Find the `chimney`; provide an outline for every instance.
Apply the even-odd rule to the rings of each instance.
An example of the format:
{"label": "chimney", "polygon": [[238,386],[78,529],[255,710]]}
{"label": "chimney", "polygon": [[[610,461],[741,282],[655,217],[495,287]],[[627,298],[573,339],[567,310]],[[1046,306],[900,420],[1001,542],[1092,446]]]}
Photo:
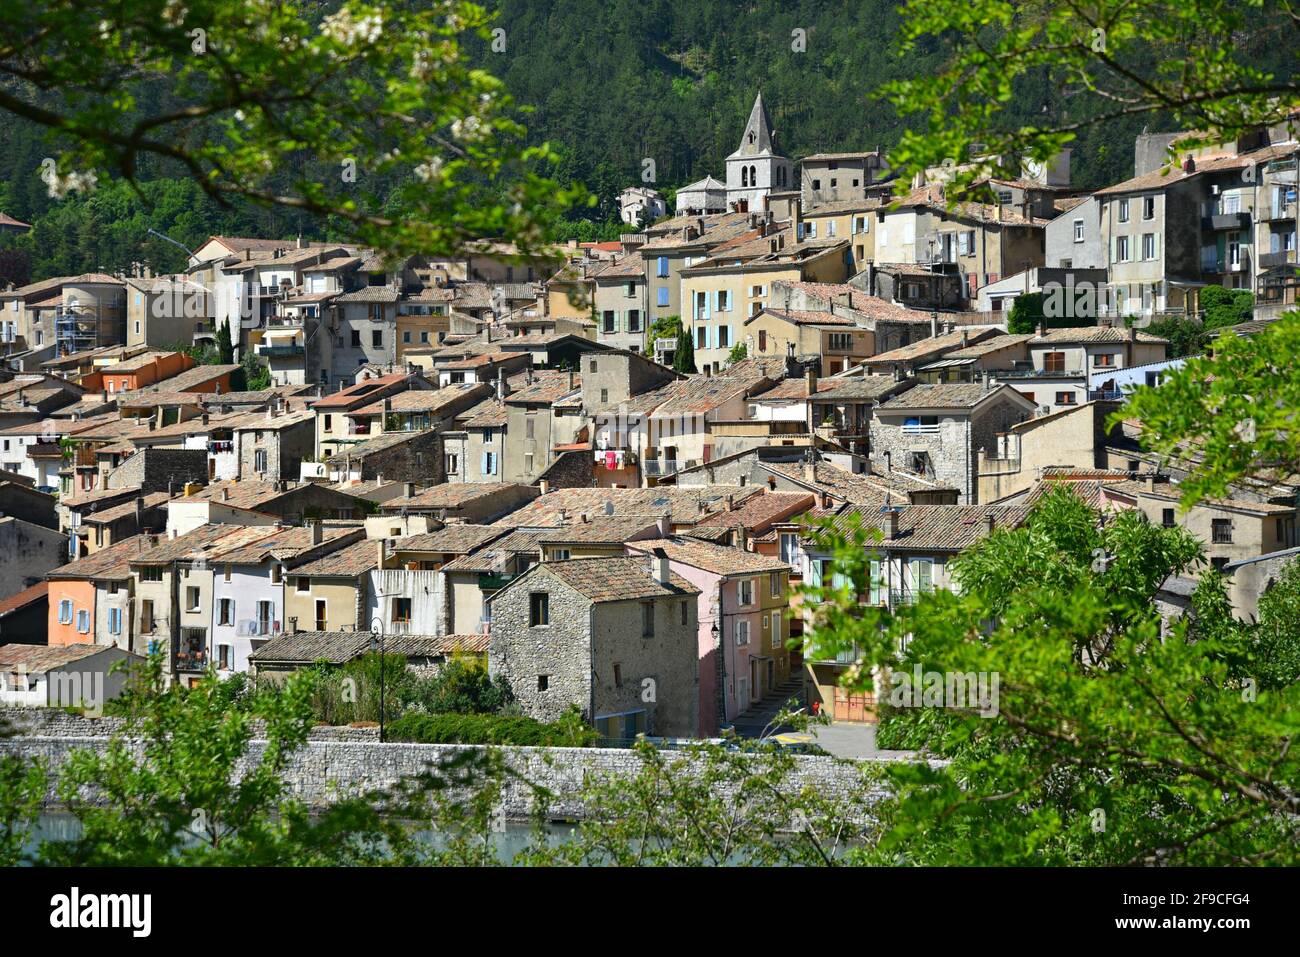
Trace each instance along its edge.
{"label": "chimney", "polygon": [[892,461],[891,463],[892,456],[890,451],[883,452],[885,470],[886,474],[892,473]]}
{"label": "chimney", "polygon": [[1138,328],[1134,325],[1129,326],[1127,331],[1128,335],[1128,340],[1131,342],[1136,342],[1138,337]]}
{"label": "chimney", "polygon": [[498,369],[497,396],[498,399],[504,400],[510,393],[507,374],[504,369]]}
{"label": "chimney", "polygon": [[209,413],[205,412],[201,414],[201,423],[206,426],[209,425]]}
{"label": "chimney", "polygon": [[287,623],[286,634],[291,635],[297,634],[298,626],[298,616],[291,616],[287,618]]}
{"label": "chimney", "polygon": [[558,512],[559,518],[562,523],[567,522],[568,516],[568,512],[567,508],[561,507]]}
{"label": "chimney", "polygon": [[887,541],[891,541],[897,538],[898,532],[898,511],[891,507],[886,506],[882,511],[882,532],[883,538]]}
{"label": "chimney", "polygon": [[321,544],[323,535],[322,524],[318,519],[309,523],[310,529],[310,541],[312,545],[317,545]]}
{"label": "chimney", "polygon": [[816,481],[815,459],[811,449],[805,461],[803,471],[805,481],[812,483]]}
{"label": "chimney", "polygon": [[1046,327],[1045,320],[1039,322],[1037,329],[1037,334],[1040,338],[1045,336],[1047,331]]}
{"label": "chimney", "polygon": [[960,341],[962,349],[968,345],[969,334],[969,330],[964,327],[961,331]]}
{"label": "chimney", "polygon": [[806,370],[805,377],[806,395],[812,397],[817,391],[817,371],[814,366],[809,365]]}
{"label": "chimney", "polygon": [[549,491],[549,481],[545,479],[541,479],[539,482],[539,495],[546,495]]}
{"label": "chimney", "polygon": [[931,337],[933,338],[938,336],[939,332],[937,311],[931,311]]}
{"label": "chimney", "polygon": [[134,502],[136,525],[137,531],[141,530],[145,501],[143,497],[137,497]]}
{"label": "chimney", "polygon": [[670,562],[663,548],[656,547],[651,557],[651,574],[658,583],[666,585],[670,582]]}
{"label": "chimney", "polygon": [[575,373],[570,369],[567,374],[568,382],[567,386],[569,391],[573,390],[575,386]]}
{"label": "chimney", "polygon": [[726,497],[726,510],[730,512],[735,510],[734,495],[728,494]]}
{"label": "chimney", "polygon": [[377,568],[383,569],[385,557],[386,549],[385,547],[386,543],[385,539],[380,538],[376,540],[377,554]]}
{"label": "chimney", "polygon": [[415,493],[416,483],[410,481],[404,482],[404,497],[409,498],[415,497]]}
{"label": "chimney", "polygon": [[604,514],[608,517],[612,517],[615,513],[615,507],[612,500],[606,500],[604,507]]}
{"label": "chimney", "polygon": [[987,533],[991,534],[994,531],[996,523],[996,517],[994,513],[991,512],[986,514],[985,519]]}
{"label": "chimney", "polygon": [[657,533],[660,538],[668,538],[671,534],[671,519],[669,514],[666,513],[657,519]]}
{"label": "chimney", "polygon": [[220,490],[220,500],[224,502],[229,500],[229,489],[227,486],[223,486]]}
{"label": "chimney", "polygon": [[1155,492],[1156,476],[1154,472],[1147,474],[1145,481],[1147,492]]}

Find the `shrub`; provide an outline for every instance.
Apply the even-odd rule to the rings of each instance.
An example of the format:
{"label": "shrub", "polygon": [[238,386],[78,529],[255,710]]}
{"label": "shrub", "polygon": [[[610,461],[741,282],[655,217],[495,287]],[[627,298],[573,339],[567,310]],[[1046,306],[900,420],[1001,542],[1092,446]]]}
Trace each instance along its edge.
{"label": "shrub", "polygon": [[388,726],[389,740],[436,744],[483,744],[558,747],[589,747],[595,744],[597,736],[594,730],[586,725],[577,710],[572,710],[556,722],[547,724],[528,717],[480,714],[430,714],[408,713]]}

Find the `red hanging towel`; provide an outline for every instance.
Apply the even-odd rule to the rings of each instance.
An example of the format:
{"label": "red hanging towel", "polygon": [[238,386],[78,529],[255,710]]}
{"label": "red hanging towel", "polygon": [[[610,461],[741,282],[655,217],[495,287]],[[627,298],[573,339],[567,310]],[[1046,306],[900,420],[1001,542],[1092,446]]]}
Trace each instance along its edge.
{"label": "red hanging towel", "polygon": [[616,455],[614,451],[606,451],[606,458],[605,467],[609,470],[614,470],[616,467]]}

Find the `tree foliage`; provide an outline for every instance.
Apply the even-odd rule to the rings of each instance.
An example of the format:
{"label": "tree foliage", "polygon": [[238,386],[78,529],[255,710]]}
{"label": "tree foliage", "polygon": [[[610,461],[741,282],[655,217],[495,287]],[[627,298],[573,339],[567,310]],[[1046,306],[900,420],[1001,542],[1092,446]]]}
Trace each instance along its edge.
{"label": "tree foliage", "polygon": [[893,611],[859,604],[868,584],[870,539],[862,530],[831,537],[840,584],[810,594],[819,605],[811,640],[818,656],[858,647],[863,657],[846,682],[850,690],[872,690],[872,668],[881,669],[887,694],[897,672],[999,677],[993,702],[941,699],[932,707],[886,709],[884,723],[903,722],[910,743],[948,761],[944,766],[900,762],[885,769],[895,793],[879,807],[883,834],[857,858],[863,862],[923,864],[1162,864],[1295,863],[1300,763],[1289,747],[1298,725],[1296,684],[1268,690],[1250,679],[1258,665],[1240,634],[1189,636],[1186,619],[1164,631],[1152,599],[1166,576],[1196,568],[1200,547],[1185,531],[1151,526],[1134,510],[1098,526],[1098,516],[1064,488],[1044,496],[1024,528],[996,530],[953,563],[961,594],[938,590]]}

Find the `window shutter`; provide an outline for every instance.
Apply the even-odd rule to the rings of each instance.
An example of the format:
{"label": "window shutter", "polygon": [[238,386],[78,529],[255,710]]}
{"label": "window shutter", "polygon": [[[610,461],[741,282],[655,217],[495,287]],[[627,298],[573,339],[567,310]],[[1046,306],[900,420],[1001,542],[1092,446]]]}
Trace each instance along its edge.
{"label": "window shutter", "polygon": [[482,452],[481,470],[481,474],[488,475],[486,474],[491,474],[490,470],[489,453],[487,452]]}

